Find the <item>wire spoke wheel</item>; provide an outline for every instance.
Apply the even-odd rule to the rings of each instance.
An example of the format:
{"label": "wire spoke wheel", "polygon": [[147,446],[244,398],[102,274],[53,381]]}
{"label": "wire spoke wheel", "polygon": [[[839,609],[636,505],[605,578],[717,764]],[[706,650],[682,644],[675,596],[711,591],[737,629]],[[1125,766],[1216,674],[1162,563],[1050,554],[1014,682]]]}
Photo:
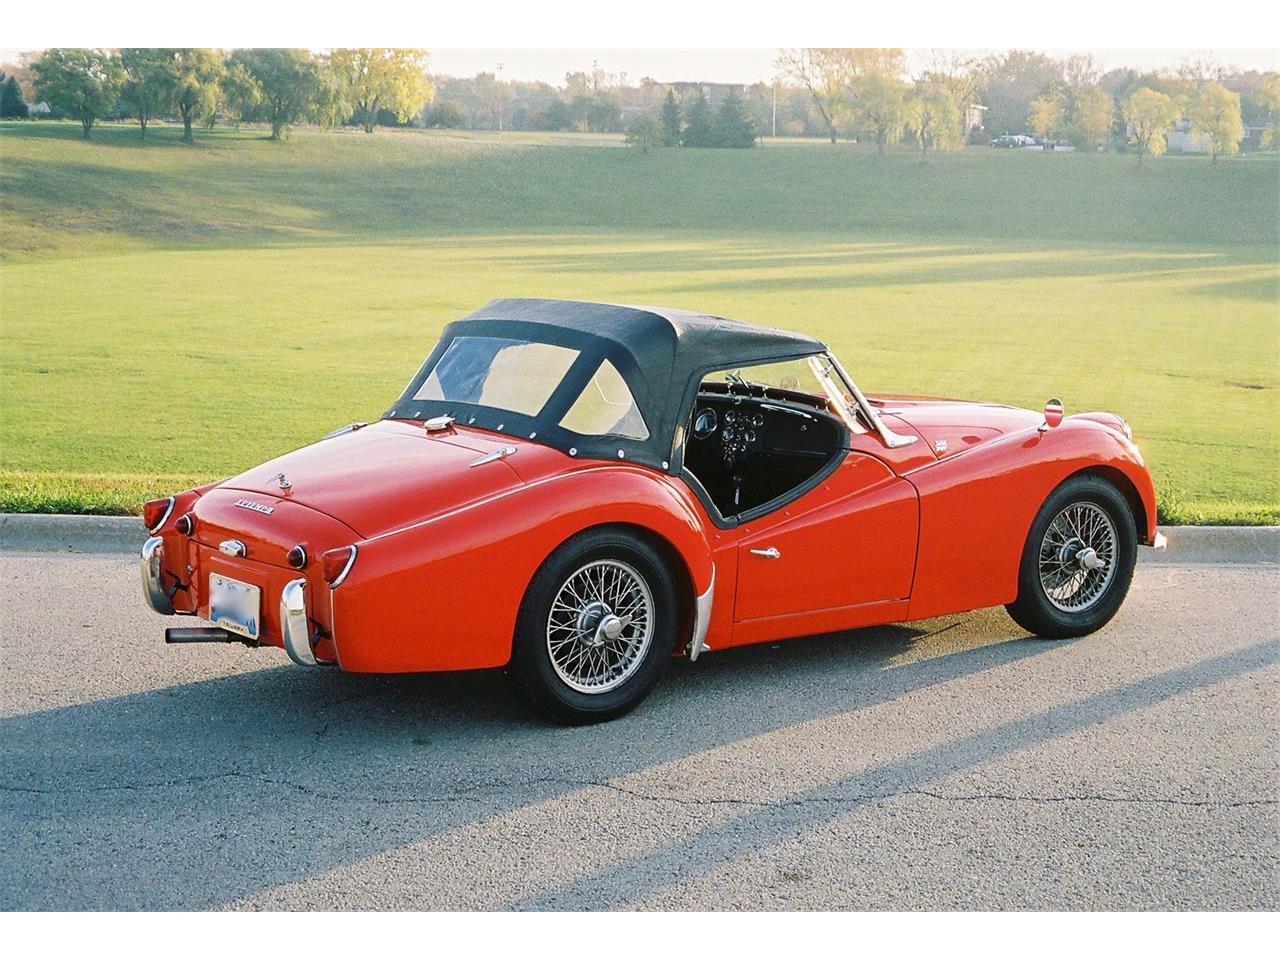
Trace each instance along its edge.
{"label": "wire spoke wheel", "polygon": [[1103,596],[1114,577],[1117,566],[1118,538],[1115,526],[1107,512],[1094,502],[1082,501],[1070,504],[1059,512],[1047,527],[1038,552],[1038,568],[1040,583],[1046,597],[1055,608],[1068,613],[1078,613],[1088,610]]}
{"label": "wire spoke wheel", "polygon": [[552,666],[561,680],[574,690],[589,694],[603,693],[615,689],[633,675],[643,661],[653,639],[655,606],[652,591],[640,573],[626,562],[605,559],[591,562],[579,568],[566,579],[552,601],[546,624],[546,644]]}

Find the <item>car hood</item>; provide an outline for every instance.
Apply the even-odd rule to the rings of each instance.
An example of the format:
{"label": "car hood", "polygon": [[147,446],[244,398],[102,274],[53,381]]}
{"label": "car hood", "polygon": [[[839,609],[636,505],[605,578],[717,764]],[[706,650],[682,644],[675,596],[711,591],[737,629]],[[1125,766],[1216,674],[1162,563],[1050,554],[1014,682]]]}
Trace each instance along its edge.
{"label": "car hood", "polygon": [[[502,459],[473,466],[478,458],[520,441],[478,431],[450,430],[429,435],[420,423],[409,421],[383,421],[308,445],[224,481],[219,488],[285,499],[325,514],[344,523],[364,539],[399,528],[522,485],[521,477]],[[278,475],[283,474],[288,487],[282,487]]]}
{"label": "car hood", "polygon": [[1036,427],[1043,422],[1043,414],[1023,409],[995,404],[928,398],[882,397],[875,400],[885,418],[894,417],[922,438],[938,458],[952,455],[988,442],[1008,433]]}

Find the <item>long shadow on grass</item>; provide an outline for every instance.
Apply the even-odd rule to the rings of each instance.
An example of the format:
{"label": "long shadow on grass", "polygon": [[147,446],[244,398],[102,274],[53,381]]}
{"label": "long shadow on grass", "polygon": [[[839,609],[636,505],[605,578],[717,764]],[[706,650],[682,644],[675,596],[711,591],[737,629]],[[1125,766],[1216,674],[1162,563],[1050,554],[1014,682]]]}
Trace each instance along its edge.
{"label": "long shadow on grass", "polygon": [[995,621],[985,635],[1010,639],[884,670],[901,654],[933,649],[924,629],[895,626],[722,653],[697,664],[677,662],[652,699],[637,712],[608,725],[575,730],[546,726],[514,704],[501,677],[492,673],[391,679],[276,668],[0,720],[4,772],[0,792],[0,841],[7,854],[1,907],[41,909],[122,908],[176,909],[213,907],[481,821],[494,815],[771,730],[873,705],[1062,647],[1014,637]]}

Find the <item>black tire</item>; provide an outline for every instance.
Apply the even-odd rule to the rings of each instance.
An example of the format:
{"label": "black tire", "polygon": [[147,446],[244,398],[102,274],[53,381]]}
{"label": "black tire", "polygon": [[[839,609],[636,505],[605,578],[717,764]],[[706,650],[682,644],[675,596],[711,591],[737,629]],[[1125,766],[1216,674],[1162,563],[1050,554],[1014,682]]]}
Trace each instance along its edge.
{"label": "black tire", "polygon": [[[1067,479],[1051,493],[1037,514],[1025,542],[1019,569],[1017,600],[1005,607],[1014,621],[1032,634],[1049,639],[1064,639],[1086,635],[1099,629],[1111,620],[1125,599],[1131,582],[1137,551],[1137,535],[1134,516],[1128,501],[1114,485],[1096,475],[1080,475]],[[1040,576],[1042,546],[1050,526],[1061,513],[1082,506],[1083,510],[1100,509],[1110,521],[1114,535],[1114,568],[1095,596],[1079,610],[1066,610],[1055,604]],[[1062,547],[1065,553],[1071,552],[1072,547]]]}
{"label": "black tire", "polygon": [[[587,531],[564,543],[546,560],[531,581],[521,605],[514,638],[512,659],[507,671],[517,695],[533,709],[560,723],[577,725],[611,720],[631,710],[649,693],[671,660],[680,624],[679,595],[673,574],[659,552],[648,541],[624,528],[603,528]],[[647,647],[636,653],[625,679],[610,689],[587,693],[570,685],[553,662],[549,641],[549,620],[554,600],[575,573],[599,562],[623,565],[641,578],[652,599],[651,626]]]}

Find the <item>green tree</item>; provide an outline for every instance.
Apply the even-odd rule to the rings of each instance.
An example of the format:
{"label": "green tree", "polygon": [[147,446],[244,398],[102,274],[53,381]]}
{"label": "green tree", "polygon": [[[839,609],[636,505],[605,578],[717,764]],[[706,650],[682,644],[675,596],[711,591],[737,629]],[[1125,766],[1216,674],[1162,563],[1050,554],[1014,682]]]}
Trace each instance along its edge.
{"label": "green tree", "polygon": [[650,114],[640,114],[633,119],[627,129],[625,138],[627,145],[638,148],[643,152],[648,152],[650,148],[662,142],[662,132],[659,124]]}
{"label": "green tree", "polygon": [[328,60],[348,86],[350,99],[358,119],[367,134],[372,132],[380,109],[390,110],[402,124],[421,111],[434,95],[434,86],[427,75],[428,55],[427,50],[402,48],[344,48],[333,51]]}
{"label": "green tree", "polygon": [[62,113],[82,123],[84,139],[89,139],[94,122],[112,110],[124,78],[118,58],[109,53],[94,49],[49,49],[31,66],[40,98]]}
{"label": "green tree", "polygon": [[852,113],[858,128],[876,141],[878,154],[883,157],[886,145],[897,143],[901,137],[904,121],[906,87],[898,77],[887,73],[867,73],[852,83]]}
{"label": "green tree", "polygon": [[260,97],[259,113],[272,127],[271,139],[276,142],[282,139],[289,127],[297,123],[304,117],[314,98],[317,80],[316,66],[313,58],[307,51],[290,48],[255,48],[236,51],[231,63],[241,65],[257,85]]}
{"label": "green tree", "polygon": [[757,137],[754,125],[747,116],[744,103],[740,95],[735,91],[730,89],[717,112],[713,126],[711,141],[714,146],[730,148],[747,148],[754,147]]}
{"label": "green tree", "polygon": [[224,72],[224,63],[220,54],[215,50],[203,48],[176,48],[168,51],[173,105],[182,120],[184,129],[183,142],[190,144],[193,140],[193,122],[207,115],[216,109],[220,93],[219,84]]}
{"label": "green tree", "polygon": [[674,147],[679,145],[681,134],[681,111],[673,90],[668,90],[662,103],[660,119],[662,145],[666,147]]}
{"label": "green tree", "polygon": [[125,48],[120,51],[120,60],[124,75],[124,82],[121,89],[121,98],[140,121],[140,138],[144,140],[149,120],[164,109],[170,101],[172,88],[167,52],[156,48]]}
{"label": "green tree", "polygon": [[221,108],[237,128],[241,122],[252,119],[261,99],[261,91],[257,82],[241,62],[232,61],[228,63],[220,85],[221,95]]}
{"label": "green tree", "polygon": [[1263,149],[1280,149],[1280,73],[1271,72],[1266,74],[1256,90],[1254,96],[1255,103],[1264,113],[1268,128],[1264,136],[1262,145]]}
{"label": "green tree", "polygon": [[1145,156],[1149,155],[1155,157],[1162,155],[1167,147],[1165,135],[1179,118],[1179,111],[1173,98],[1148,87],[1139,87],[1124,102],[1122,111],[1124,118],[1132,130],[1131,139],[1137,151],[1139,168]]}
{"label": "green tree", "polygon": [[1111,131],[1115,120],[1115,103],[1110,93],[1095,83],[1076,92],[1071,126],[1078,132],[1080,142],[1086,150],[1094,151],[1105,142]]}
{"label": "green tree", "polygon": [[3,80],[3,85],[0,89],[0,118],[7,119],[26,119],[28,115],[28,107],[22,95],[21,88],[14,76],[10,75]]}
{"label": "green tree", "polygon": [[[446,100],[434,104],[424,113],[423,120],[424,126],[429,128],[456,129],[465,127],[465,119],[461,109],[456,102]],[[554,101],[564,107],[563,103],[559,101]],[[561,129],[549,127],[545,129]]]}
{"label": "green tree", "polygon": [[930,149],[939,150],[951,150],[963,145],[956,105],[948,90],[935,84],[923,82],[917,84],[905,98],[903,111],[905,124],[913,133],[921,150],[922,156],[926,156]]}
{"label": "green tree", "polygon": [[1216,163],[1219,155],[1236,155],[1245,132],[1241,115],[1239,94],[1216,82],[1204,84],[1191,102],[1188,113],[1194,128],[1210,138],[1211,161]]}
{"label": "green tree", "polygon": [[1002,55],[990,58],[982,65],[983,85],[983,103],[988,107],[984,124],[991,133],[996,134],[1025,132],[1033,100],[1063,81],[1062,64],[1043,54],[1021,50],[1011,50]]}
{"label": "green tree", "polygon": [[[345,71],[336,66],[331,58],[322,57],[314,60],[314,80],[312,94],[305,114],[322,129],[329,130],[347,121],[353,115],[352,87]],[[361,124],[365,123],[362,115]]]}
{"label": "green tree", "polygon": [[687,112],[687,120],[681,136],[681,145],[688,147],[709,147],[714,145],[714,134],[710,107],[705,97],[699,92]]}

